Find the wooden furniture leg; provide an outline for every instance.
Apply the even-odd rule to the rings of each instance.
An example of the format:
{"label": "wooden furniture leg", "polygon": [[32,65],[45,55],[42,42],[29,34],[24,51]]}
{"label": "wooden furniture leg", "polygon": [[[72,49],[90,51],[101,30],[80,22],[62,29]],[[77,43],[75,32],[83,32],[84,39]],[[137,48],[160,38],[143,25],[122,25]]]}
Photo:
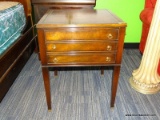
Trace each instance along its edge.
{"label": "wooden furniture leg", "polygon": [[48,108],[48,110],[51,110],[51,98],[50,85],[49,72],[48,68],[46,67],[42,67],[42,71],[44,83],[45,91],[46,95],[46,99]]}
{"label": "wooden furniture leg", "polygon": [[54,76],[57,76],[58,75],[58,71],[56,70],[54,70]]}
{"label": "wooden furniture leg", "polygon": [[113,71],[112,82],[111,95],[111,107],[114,107],[115,100],[117,89],[119,77],[120,70],[120,66],[115,66]]}
{"label": "wooden furniture leg", "polygon": [[104,69],[105,68],[101,67],[101,75],[104,75]]}

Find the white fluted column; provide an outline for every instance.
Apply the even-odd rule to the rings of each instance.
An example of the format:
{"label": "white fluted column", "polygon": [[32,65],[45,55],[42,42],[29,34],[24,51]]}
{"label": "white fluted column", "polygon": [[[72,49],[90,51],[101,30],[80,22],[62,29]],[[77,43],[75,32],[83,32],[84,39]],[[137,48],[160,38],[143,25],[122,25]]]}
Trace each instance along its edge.
{"label": "white fluted column", "polygon": [[151,24],[150,29],[147,40],[144,52],[142,58],[141,63],[138,69],[133,71],[132,75],[134,75],[129,79],[131,87],[138,91],[139,92],[145,94],[152,94],[156,93],[160,91],[160,77],[157,72],[158,64],[160,57],[160,0],[157,0],[157,1],[154,12]]}

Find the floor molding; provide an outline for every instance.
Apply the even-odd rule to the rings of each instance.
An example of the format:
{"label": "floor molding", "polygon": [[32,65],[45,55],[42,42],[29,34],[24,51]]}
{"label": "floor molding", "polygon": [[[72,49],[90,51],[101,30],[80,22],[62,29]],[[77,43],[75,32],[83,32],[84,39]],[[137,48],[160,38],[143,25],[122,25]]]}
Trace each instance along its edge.
{"label": "floor molding", "polygon": [[139,43],[124,43],[124,48],[127,49],[138,49],[139,47]]}

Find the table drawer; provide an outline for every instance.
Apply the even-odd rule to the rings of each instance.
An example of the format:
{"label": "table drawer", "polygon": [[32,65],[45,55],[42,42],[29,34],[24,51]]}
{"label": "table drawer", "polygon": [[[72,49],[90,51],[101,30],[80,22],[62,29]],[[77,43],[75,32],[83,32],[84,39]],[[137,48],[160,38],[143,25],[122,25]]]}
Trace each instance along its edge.
{"label": "table drawer", "polygon": [[71,28],[73,29],[69,28],[71,29],[58,29],[47,31],[45,31],[45,38],[47,41],[58,40],[117,40],[118,38],[118,29],[108,29],[100,28],[102,29],[98,28],[81,28],[77,29]]}
{"label": "table drawer", "polygon": [[68,64],[83,63],[89,64],[100,63],[115,63],[115,54],[111,54],[105,53],[107,54],[101,53],[94,54],[96,53],[94,53],[90,54],[92,53],[87,54],[83,53],[85,54],[72,54],[66,55],[68,54],[64,55],[66,54],[49,55],[47,56],[48,64]]}
{"label": "table drawer", "polygon": [[117,42],[73,42],[69,43],[47,43],[46,46],[46,51],[49,52],[55,52],[70,51],[115,51],[117,48]]}

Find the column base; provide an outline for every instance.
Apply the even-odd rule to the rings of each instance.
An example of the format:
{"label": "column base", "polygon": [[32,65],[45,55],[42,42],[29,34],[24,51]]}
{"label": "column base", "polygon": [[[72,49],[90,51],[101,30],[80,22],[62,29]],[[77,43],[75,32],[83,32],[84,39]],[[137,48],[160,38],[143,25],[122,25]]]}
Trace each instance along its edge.
{"label": "column base", "polygon": [[138,92],[139,92],[143,94],[154,94],[160,91],[160,84],[152,85],[145,85],[141,83],[137,82],[139,81],[134,80],[133,75],[129,80],[129,82],[132,88]]}

